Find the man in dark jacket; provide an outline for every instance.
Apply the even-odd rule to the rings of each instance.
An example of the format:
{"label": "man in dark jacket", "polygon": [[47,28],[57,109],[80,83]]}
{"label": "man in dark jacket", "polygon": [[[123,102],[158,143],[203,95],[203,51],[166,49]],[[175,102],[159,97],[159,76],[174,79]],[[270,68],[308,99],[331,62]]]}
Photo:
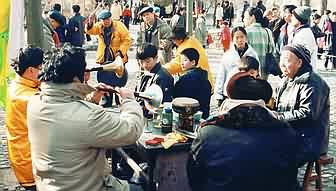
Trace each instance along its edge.
{"label": "man in dark jacket", "polygon": [[74,16],[69,19],[67,34],[67,41],[69,41],[73,46],[77,46],[80,47],[83,45],[84,41],[84,23],[85,17],[84,17],[79,13],[80,11],[80,6],[78,5],[73,5],[72,7],[74,14]]}
{"label": "man in dark jacket", "polygon": [[282,54],[280,65],[282,72],[285,75],[279,89],[276,101],[277,119],[288,122],[295,130],[300,138],[301,143],[303,144],[299,152],[298,166],[301,166],[307,162],[319,159],[320,155],[326,154],[328,150],[329,134],[329,123],[330,103],[329,96],[330,90],[327,84],[319,75],[312,71],[312,67],[310,63],[310,54],[308,50],[301,45],[286,45]]}
{"label": "man in dark jacket", "polygon": [[[142,67],[145,70],[136,88],[136,91],[143,92],[147,89],[150,85],[155,84],[159,85],[163,93],[163,98],[162,103],[165,102],[171,102],[172,100],[172,89],[174,84],[174,80],[173,78],[166,69],[162,67],[158,59],[158,51],[156,47],[154,45],[146,43],[140,48],[139,49],[137,53],[137,59],[139,59]],[[143,101],[141,100],[137,100],[142,104],[140,105],[144,106]],[[145,113],[146,115],[146,109],[145,111],[144,109]]]}
{"label": "man in dark jacket", "polygon": [[295,161],[297,148],[296,137],[295,132],[287,124],[276,119],[264,104],[272,97],[272,89],[266,80],[255,79],[246,72],[241,72],[234,75],[230,80],[227,87],[229,98],[224,101],[221,107],[219,115],[209,119],[204,123],[205,125],[199,129],[197,137],[191,145],[192,155],[187,165],[189,181],[193,191],[242,191],[247,190],[270,191],[293,191],[296,187],[296,182],[297,170]]}

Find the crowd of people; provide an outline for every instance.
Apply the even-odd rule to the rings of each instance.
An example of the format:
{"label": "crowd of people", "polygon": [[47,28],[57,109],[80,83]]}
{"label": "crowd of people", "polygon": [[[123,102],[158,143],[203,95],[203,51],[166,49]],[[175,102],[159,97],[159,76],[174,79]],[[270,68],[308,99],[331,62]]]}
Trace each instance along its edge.
{"label": "crowd of people", "polygon": [[[327,29],[319,30],[318,26],[320,17],[307,6],[284,5],[283,16],[277,16],[279,8],[267,10],[260,0],[255,7],[245,7],[242,16],[243,26],[228,28],[233,25],[229,1],[223,1],[226,13],[215,15],[219,25],[223,24],[226,28],[225,37],[230,43],[226,45],[216,78],[210,68],[203,33],[196,30],[205,27],[205,11],[200,10],[194,35],[187,34],[185,25],[184,8],[178,9],[175,21],[169,24],[161,19],[156,8],[144,5],[136,14],[141,21],[136,41],[136,58],[143,74],[137,84],[136,91],[143,92],[153,84],[157,84],[163,92],[162,104],[179,97],[188,97],[198,100],[204,121],[191,147],[187,168],[189,183],[192,190],[257,190],[290,191],[301,190],[297,179],[298,169],[308,162],[317,160],[328,153],[330,103],[329,98],[330,90],[327,84],[316,72],[319,42],[333,41],[333,23],[328,16],[323,25]],[[106,158],[105,149],[121,147],[135,143],[142,134],[146,119],[152,117],[151,111],[146,108],[143,100],[135,98],[132,90],[125,88],[129,74],[125,68],[122,76],[110,71],[98,71],[97,76],[98,85],[94,88],[86,83],[90,77],[86,72],[87,65],[83,45],[85,35],[95,36],[98,40],[98,48],[96,52],[96,63],[102,65],[108,64],[125,65],[128,61],[128,52],[131,46],[131,38],[128,28],[132,11],[127,4],[123,10],[116,1],[111,5],[99,4],[94,13],[87,18],[81,17],[79,5],[73,5],[74,16],[67,22],[58,3],[44,18],[44,47],[24,48],[12,64],[17,76],[12,84],[6,123],[8,138],[9,159],[20,184],[28,190],[58,191],[65,190],[141,190],[140,186],[132,184],[111,175]],[[280,84],[276,91],[268,82],[271,64],[279,69]],[[218,102],[219,113],[210,115],[210,101],[212,94]],[[107,112],[106,108],[118,105],[120,113]],[[315,22],[313,30],[309,24],[312,18]],[[224,11],[220,3],[217,10]],[[112,88],[119,93],[110,93]]]}

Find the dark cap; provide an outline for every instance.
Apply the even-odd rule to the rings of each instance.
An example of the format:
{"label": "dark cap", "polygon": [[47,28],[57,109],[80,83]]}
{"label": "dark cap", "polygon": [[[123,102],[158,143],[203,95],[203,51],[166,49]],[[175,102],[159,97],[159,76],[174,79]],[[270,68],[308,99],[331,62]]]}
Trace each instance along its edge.
{"label": "dark cap", "polygon": [[98,15],[98,19],[102,19],[103,20],[111,17],[112,16],[111,12],[107,10],[105,10],[101,11]]}
{"label": "dark cap", "polygon": [[65,24],[63,19],[63,15],[62,15],[57,11],[53,11],[49,12],[49,18],[52,18],[53,19],[61,25],[64,25]]}
{"label": "dark cap", "polygon": [[179,39],[185,39],[187,36],[187,32],[186,34],[185,28],[181,27],[177,27],[173,29],[172,34],[169,38],[170,39],[176,39],[174,40]]}
{"label": "dark cap", "polygon": [[148,12],[153,13],[153,7],[148,6],[146,7],[145,7],[138,13],[141,17],[144,13]]}

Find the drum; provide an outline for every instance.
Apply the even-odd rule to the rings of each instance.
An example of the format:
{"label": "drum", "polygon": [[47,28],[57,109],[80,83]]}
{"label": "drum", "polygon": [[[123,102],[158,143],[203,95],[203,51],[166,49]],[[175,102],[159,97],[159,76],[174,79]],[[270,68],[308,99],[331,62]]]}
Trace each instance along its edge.
{"label": "drum", "polygon": [[200,105],[198,101],[194,99],[185,97],[181,97],[179,98],[175,98],[172,103],[172,105],[174,112],[178,113],[179,115],[177,123],[177,128],[178,128],[185,131],[194,132],[193,125],[193,114],[200,110]]}
{"label": "drum", "polygon": [[200,106],[199,102],[195,99],[186,97],[178,97],[180,98],[176,98],[172,101],[172,105],[174,112],[184,115],[192,115],[195,113],[200,110]]}

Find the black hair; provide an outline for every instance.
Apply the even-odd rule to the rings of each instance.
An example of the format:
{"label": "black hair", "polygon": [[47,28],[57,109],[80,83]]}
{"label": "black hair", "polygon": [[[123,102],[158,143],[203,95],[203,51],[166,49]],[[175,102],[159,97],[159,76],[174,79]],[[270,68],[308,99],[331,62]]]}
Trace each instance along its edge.
{"label": "black hair", "polygon": [[313,19],[316,20],[321,18],[321,16],[320,15],[316,13],[316,14],[313,15]]}
{"label": "black hair", "polygon": [[263,4],[263,0],[262,2],[261,0],[257,2],[257,5],[262,5]]}
{"label": "black hair", "polygon": [[61,5],[59,3],[55,3],[53,7],[53,10],[59,11],[60,13],[61,9]]}
{"label": "black hair", "polygon": [[273,7],[272,10],[273,11],[275,11],[279,9],[277,7]]}
{"label": "black hair", "polygon": [[336,11],[332,13],[332,15],[336,15]]}
{"label": "black hair", "polygon": [[261,9],[254,7],[250,7],[244,12],[247,12],[250,16],[254,16],[256,20],[256,23],[260,23],[262,27],[267,27],[268,23],[266,22],[266,18],[263,17],[263,11]]}
{"label": "black hair", "polygon": [[238,67],[240,69],[238,70],[243,70],[247,71],[251,69],[259,70],[259,63],[257,59],[253,57],[249,56],[244,56],[240,59]]}
{"label": "black hair", "polygon": [[11,63],[11,65],[15,71],[15,72],[21,76],[23,75],[27,68],[32,67],[38,67],[38,66],[43,64],[43,58],[44,54],[43,50],[39,48],[35,48],[29,47],[30,48],[22,49],[22,47],[19,51],[19,54],[17,58]]}
{"label": "black hair", "polygon": [[146,43],[142,45],[139,50],[138,50],[136,55],[137,59],[143,60],[149,58],[155,58],[157,56],[158,52],[157,48],[153,45],[148,43]]}
{"label": "black hair", "polygon": [[180,53],[185,56],[191,61],[195,61],[195,66],[197,66],[199,61],[199,54],[197,50],[193,48],[189,48],[185,49]]}
{"label": "black hair", "polygon": [[80,6],[78,5],[73,5],[72,8],[73,12],[78,13],[80,12]]}
{"label": "black hair", "polygon": [[292,15],[294,9],[295,9],[298,7],[294,5],[285,5],[283,9],[285,12],[286,8]]}
{"label": "black hair", "polygon": [[325,10],[325,14],[329,15],[331,12],[330,10]]}
{"label": "black hair", "polygon": [[233,39],[235,32],[239,31],[242,32],[247,38],[247,33],[244,27],[240,26],[236,26],[238,27],[233,28],[231,34],[231,38]]}
{"label": "black hair", "polygon": [[84,49],[78,48],[69,48],[66,46],[59,50],[55,49],[47,53],[46,54],[46,63],[42,66],[42,71],[39,76],[40,81],[50,81],[54,83],[61,84],[72,83],[76,76],[82,83],[84,80],[84,76],[86,65],[85,57],[85,53]]}

